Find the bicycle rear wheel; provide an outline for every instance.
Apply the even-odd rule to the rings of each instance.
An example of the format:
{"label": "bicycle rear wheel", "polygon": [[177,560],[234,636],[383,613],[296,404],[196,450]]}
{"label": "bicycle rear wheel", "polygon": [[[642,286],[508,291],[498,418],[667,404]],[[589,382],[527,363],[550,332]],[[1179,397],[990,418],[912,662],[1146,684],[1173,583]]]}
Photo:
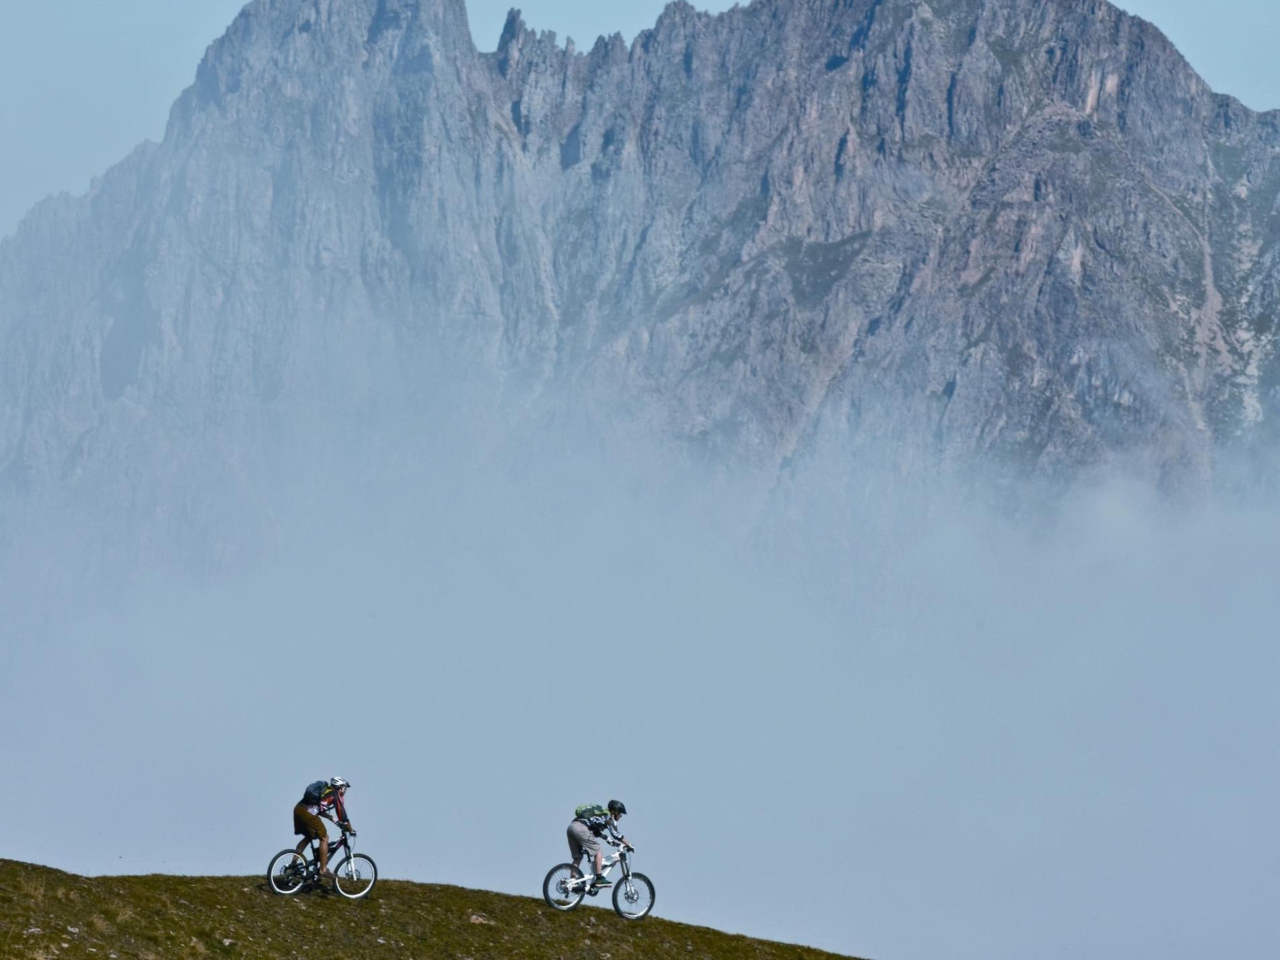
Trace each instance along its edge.
{"label": "bicycle rear wheel", "polygon": [[373,888],[377,878],[377,869],[375,863],[369,856],[360,853],[356,853],[342,859],[333,869],[334,889],[341,895],[350,899],[358,899],[368,895]]}
{"label": "bicycle rear wheel", "polygon": [[655,898],[654,886],[646,875],[639,873],[633,873],[628,877],[624,877],[615,884],[613,895],[613,905],[617,914],[625,919],[637,920],[647,916],[653,907]]}
{"label": "bicycle rear wheel", "polygon": [[286,849],[274,856],[270,862],[267,875],[268,885],[273,892],[282,895],[294,895],[304,887],[307,877],[307,860],[295,850]]}
{"label": "bicycle rear wheel", "polygon": [[574,884],[573,881],[582,879],[582,873],[574,864],[563,863],[551,868],[543,882],[543,892],[546,903],[554,909],[562,911],[572,910],[582,902],[586,891],[586,885],[582,883]]}

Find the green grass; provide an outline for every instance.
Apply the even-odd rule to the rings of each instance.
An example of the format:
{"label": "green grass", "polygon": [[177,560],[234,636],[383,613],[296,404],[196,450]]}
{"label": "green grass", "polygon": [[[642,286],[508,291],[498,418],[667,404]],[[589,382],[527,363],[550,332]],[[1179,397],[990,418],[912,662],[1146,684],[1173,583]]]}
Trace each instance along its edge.
{"label": "green grass", "polygon": [[321,889],[284,899],[269,892],[262,877],[193,877],[159,876],[86,878],[43,867],[0,859],[0,958],[43,960],[70,958],[166,960],[189,957],[288,958],[439,958],[443,960],[507,960],[641,960],[723,958],[819,960],[836,956],[809,948],[767,942],[653,918],[637,922],[623,921],[610,910],[583,908],[565,915],[550,910],[541,900],[446,886],[380,880],[368,899],[352,903]]}

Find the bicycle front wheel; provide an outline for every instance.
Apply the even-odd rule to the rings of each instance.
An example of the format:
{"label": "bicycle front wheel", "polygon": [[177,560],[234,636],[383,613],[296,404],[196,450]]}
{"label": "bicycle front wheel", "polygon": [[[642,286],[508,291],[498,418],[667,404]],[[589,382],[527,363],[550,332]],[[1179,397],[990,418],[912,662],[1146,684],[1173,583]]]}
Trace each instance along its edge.
{"label": "bicycle front wheel", "polygon": [[340,895],[350,899],[358,899],[368,895],[377,880],[377,869],[373,860],[366,855],[357,853],[343,859],[333,868],[334,888]]}
{"label": "bicycle front wheel", "polygon": [[632,873],[629,877],[625,877],[615,884],[613,895],[613,906],[618,915],[625,919],[636,920],[644,918],[653,908],[655,897],[654,886],[646,875],[639,873]]}
{"label": "bicycle front wheel", "polygon": [[572,910],[582,902],[586,891],[586,885],[581,882],[583,875],[574,864],[564,863],[551,868],[543,882],[543,892],[546,903],[554,909],[562,911]]}
{"label": "bicycle front wheel", "polygon": [[297,893],[305,886],[307,866],[305,858],[294,850],[286,850],[280,852],[270,861],[267,877],[268,887],[278,895],[292,895]]}

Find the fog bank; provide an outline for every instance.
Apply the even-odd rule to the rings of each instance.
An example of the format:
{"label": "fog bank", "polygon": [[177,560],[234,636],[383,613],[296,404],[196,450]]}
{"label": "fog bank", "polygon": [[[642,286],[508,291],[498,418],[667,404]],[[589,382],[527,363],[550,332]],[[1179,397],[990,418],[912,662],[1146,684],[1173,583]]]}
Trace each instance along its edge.
{"label": "fog bank", "polygon": [[622,797],[632,812],[624,825],[658,891],[659,915],[876,958],[1020,958],[1062,952],[1117,958],[1265,957],[1277,939],[1275,872],[1280,656],[1272,639],[1280,516],[1264,509],[1174,505],[1122,484],[1099,484],[1026,520],[938,496],[876,489],[835,523],[833,510],[771,509],[758,487],[636,456],[621,470],[605,451],[543,440],[437,447],[409,469],[309,488],[283,520],[276,554],[202,579],[152,570],[127,578],[75,614],[45,617],[5,647],[0,726],[17,787],[10,808],[20,826],[3,855],[86,872],[257,873],[289,839],[289,810],[307,781],[337,773],[352,779],[351,816],[385,875],[535,894],[544,871],[565,856],[564,828],[576,803]]}

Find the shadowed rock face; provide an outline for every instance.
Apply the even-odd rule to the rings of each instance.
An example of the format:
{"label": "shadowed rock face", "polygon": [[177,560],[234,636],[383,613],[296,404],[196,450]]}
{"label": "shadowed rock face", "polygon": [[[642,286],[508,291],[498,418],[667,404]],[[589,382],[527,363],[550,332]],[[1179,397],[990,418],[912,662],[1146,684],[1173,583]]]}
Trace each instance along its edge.
{"label": "shadowed rock face", "polygon": [[1117,458],[1137,460],[1158,476],[1207,480],[1220,444],[1264,431],[1276,414],[1275,318],[1280,289],[1280,119],[1210,92],[1158,30],[1100,0],[761,0],[714,17],[677,2],[628,48],[617,35],[580,53],[510,17],[496,53],[478,54],[469,38],[463,0],[254,0],[208,53],[159,145],[146,145],[95,183],[87,197],[44,202],[0,249],[0,479],[26,496],[83,489],[150,522],[198,517],[212,499],[268,513],[260,480],[268,463],[319,463],[391,407],[408,412],[432,381],[468,367],[496,404],[586,419],[608,434],[652,429],[694,454],[787,476],[820,455],[851,471],[874,457],[909,473],[1000,465],[1019,474],[1060,476]]}

